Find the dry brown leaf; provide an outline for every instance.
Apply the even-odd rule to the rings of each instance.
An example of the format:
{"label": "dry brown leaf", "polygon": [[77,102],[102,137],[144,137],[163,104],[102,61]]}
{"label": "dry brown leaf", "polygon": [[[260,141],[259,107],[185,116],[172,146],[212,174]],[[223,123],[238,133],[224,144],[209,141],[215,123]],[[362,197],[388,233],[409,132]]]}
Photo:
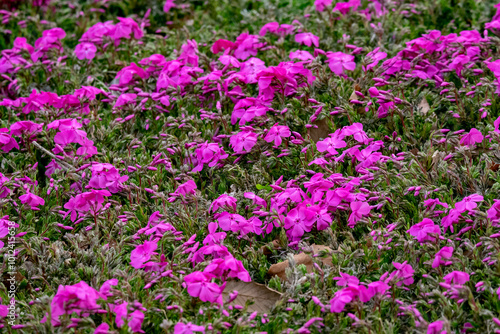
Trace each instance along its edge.
{"label": "dry brown leaf", "polygon": [[280,247],[280,243],[278,239],[272,241],[272,242],[261,247],[261,249],[264,255],[270,255],[272,254],[272,250],[281,248]]}
{"label": "dry brown leaf", "polygon": [[[285,259],[285,261],[275,264],[270,267],[268,271],[268,275],[274,276],[276,275],[282,279],[286,281],[286,275],[285,271],[289,266],[289,261]],[[294,259],[297,265],[304,264],[306,267],[308,273],[312,273],[313,263],[313,258],[309,255],[303,252],[294,256]],[[316,255],[323,251],[331,252],[331,249],[329,247],[322,245],[315,245],[315,244],[311,246],[314,255]],[[332,261],[331,257],[320,257],[319,259],[324,265],[328,266],[332,266]]]}
{"label": "dry brown leaf", "polygon": [[417,112],[418,112],[425,115],[426,114],[427,114],[430,109],[430,107],[429,103],[428,103],[426,98],[424,96],[420,102],[417,107]]}
{"label": "dry brown leaf", "polygon": [[331,132],[327,122],[327,118],[323,118],[325,119],[317,120],[311,124],[317,126],[317,128],[312,127],[308,129],[308,133],[310,137],[314,142],[318,142],[319,140],[327,138],[328,136]]}
{"label": "dry brown leaf", "polygon": [[254,303],[248,306],[248,312],[254,312],[265,313],[270,311],[270,310],[276,303],[281,298],[282,294],[269,288],[265,285],[253,282],[233,281],[227,281],[223,294],[225,301],[234,290],[238,291],[238,294],[235,300],[228,304],[233,305],[238,305],[245,306],[247,301],[253,301]]}

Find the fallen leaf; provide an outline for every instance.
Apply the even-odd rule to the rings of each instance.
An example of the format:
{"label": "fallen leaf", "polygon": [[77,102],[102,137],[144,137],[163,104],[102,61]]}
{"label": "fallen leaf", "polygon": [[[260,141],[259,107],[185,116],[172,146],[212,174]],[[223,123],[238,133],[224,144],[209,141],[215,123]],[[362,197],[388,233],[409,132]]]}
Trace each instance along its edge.
{"label": "fallen leaf", "polygon": [[272,250],[278,249],[280,248],[280,244],[278,239],[272,241],[272,242],[265,245],[261,247],[261,249],[264,255],[270,255],[272,254]]}
{"label": "fallen leaf", "polygon": [[282,294],[269,288],[265,285],[253,282],[233,281],[227,281],[223,294],[225,300],[228,298],[230,293],[236,290],[238,294],[235,300],[228,304],[233,305],[238,305],[245,306],[247,301],[252,301],[254,304],[249,305],[247,310],[250,312],[255,312],[264,313],[269,312],[279,299],[281,299]]}
{"label": "fallen leaf", "polygon": [[[270,267],[268,271],[268,275],[274,276],[276,275],[282,279],[286,281],[286,275],[285,271],[289,266],[289,260],[284,261],[276,264],[274,264]],[[301,254],[294,255],[294,260],[297,265],[304,264],[306,267],[308,273],[312,273],[313,263],[314,263],[313,258],[309,255],[303,252],[299,253]],[[322,245],[315,245],[315,244],[311,246],[314,255],[320,254],[322,251],[331,252],[331,250],[329,247]],[[332,266],[332,261],[331,256],[327,257],[319,257],[320,261],[327,266]]]}
{"label": "fallen leaf", "polygon": [[327,118],[323,118],[325,119],[317,120],[311,124],[317,126],[317,128],[312,127],[308,129],[308,133],[310,137],[314,142],[318,142],[320,140],[328,137],[328,136],[331,132],[327,122]]}
{"label": "fallen leaf", "polygon": [[417,107],[417,112],[422,113],[420,114],[426,115],[430,109],[430,106],[425,97],[424,96],[420,102]]}

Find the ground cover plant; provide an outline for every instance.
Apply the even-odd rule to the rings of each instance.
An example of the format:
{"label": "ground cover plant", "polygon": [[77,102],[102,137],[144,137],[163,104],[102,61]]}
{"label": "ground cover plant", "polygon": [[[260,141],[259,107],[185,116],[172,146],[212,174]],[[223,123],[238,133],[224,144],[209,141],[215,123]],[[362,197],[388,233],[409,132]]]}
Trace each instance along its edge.
{"label": "ground cover plant", "polygon": [[487,0],[351,0],[343,3],[330,0],[223,0],[217,1],[165,0],[13,0],[0,3],[0,261],[0,326],[3,333],[451,333],[500,333],[500,52],[500,3]]}

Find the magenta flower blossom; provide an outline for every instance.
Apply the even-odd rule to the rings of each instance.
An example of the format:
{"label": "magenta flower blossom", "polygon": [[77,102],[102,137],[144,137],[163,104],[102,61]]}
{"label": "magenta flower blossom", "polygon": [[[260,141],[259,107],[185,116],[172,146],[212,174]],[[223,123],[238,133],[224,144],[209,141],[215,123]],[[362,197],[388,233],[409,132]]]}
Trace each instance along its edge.
{"label": "magenta flower blossom", "polygon": [[210,273],[216,276],[225,280],[226,277],[233,278],[237,278],[245,282],[250,282],[251,278],[248,272],[244,267],[241,261],[237,260],[231,255],[222,258],[214,259],[204,270],[205,273]]}
{"label": "magenta flower blossom", "polygon": [[311,33],[299,33],[295,35],[295,42],[299,43],[301,45],[305,45],[309,47],[313,45],[317,47],[319,46],[319,37]]}
{"label": "magenta flower blossom", "polygon": [[363,124],[359,123],[355,123],[351,125],[343,127],[341,132],[343,136],[348,136],[352,135],[355,140],[360,143],[362,143],[366,145],[369,144],[369,139],[367,135],[363,130]]}
{"label": "magenta flower blossom", "polygon": [[315,0],[314,4],[317,11],[319,12],[323,12],[326,7],[331,5],[331,4],[333,0]]}
{"label": "magenta flower blossom", "polygon": [[366,55],[365,62],[367,65],[363,69],[364,71],[368,71],[372,69],[378,65],[379,61],[386,58],[388,54],[384,52],[380,52],[380,47],[378,47]]}
{"label": "magenta flower blossom", "polygon": [[169,12],[171,8],[175,8],[176,7],[175,0],[166,0],[164,5],[163,10],[166,14],[167,13]]}
{"label": "magenta flower blossom", "polygon": [[250,152],[257,142],[258,138],[257,134],[250,130],[241,131],[231,136],[230,141],[230,145],[236,153],[240,154],[243,153]]}
{"label": "magenta flower blossom", "polygon": [[86,59],[90,60],[94,58],[97,50],[96,46],[92,43],[81,43],[76,46],[75,51],[75,55],[76,55],[78,59],[82,60]]}
{"label": "magenta flower blossom", "polygon": [[128,181],[128,176],[120,176],[119,172],[113,165],[106,163],[103,164],[99,163],[98,164],[94,164],[89,168],[92,172],[92,176],[89,182],[89,186],[95,188],[99,189],[108,188],[111,193],[115,193],[119,192],[122,187],[122,183]]}
{"label": "magenta flower blossom", "polygon": [[333,7],[333,11],[337,11],[344,15],[348,14],[350,11],[352,7],[353,11],[356,11],[357,9],[361,4],[360,0],[351,0],[347,2],[337,2],[334,8]]}
{"label": "magenta flower blossom", "polygon": [[217,199],[213,201],[209,209],[209,212],[215,212],[220,208],[226,208],[231,209],[236,212],[236,198],[233,197],[226,194],[222,194],[224,195],[220,195]]}
{"label": "magenta flower blossom", "polygon": [[222,292],[224,291],[225,283],[221,286],[219,286],[211,281],[214,276],[212,274],[196,271],[186,276],[185,275],[184,280],[186,284],[188,293],[193,297],[197,297],[201,300],[205,302],[217,303],[222,304]]}
{"label": "magenta flower blossom", "polygon": [[444,322],[440,320],[439,320],[429,324],[427,328],[427,334],[447,334],[447,330],[443,330],[444,324]]}
{"label": "magenta flower blossom", "polygon": [[289,55],[290,60],[292,60],[297,59],[302,61],[306,61],[314,59],[313,55],[311,55],[311,53],[307,51],[298,50],[296,51],[291,51]]}
{"label": "magenta flower blossom", "polygon": [[356,65],[354,61],[354,56],[346,54],[342,52],[327,52],[327,62],[330,68],[335,74],[340,75],[344,75],[344,70],[348,70],[352,71],[355,69]]}
{"label": "magenta flower blossom", "polygon": [[23,135],[32,136],[36,134],[42,130],[43,124],[38,124],[31,121],[20,121],[13,123],[10,127],[10,132],[12,136],[21,136]]}
{"label": "magenta flower blossom", "polygon": [[397,270],[391,273],[388,278],[386,282],[390,281],[394,278],[398,280],[396,284],[397,286],[401,286],[402,284],[409,285],[413,284],[414,280],[413,275],[415,271],[414,270],[406,261],[402,263],[394,262],[392,263],[393,265]]}
{"label": "magenta flower blossom", "polygon": [[137,269],[142,268],[144,264],[154,255],[158,253],[154,252],[157,248],[157,241],[145,241],[144,243],[136,247],[131,253],[130,260],[132,261],[130,262],[131,266]]}
{"label": "magenta flower blossom", "polygon": [[325,139],[316,143],[316,147],[319,152],[323,152],[327,151],[330,154],[334,155],[338,154],[337,148],[343,148],[347,146],[347,143],[343,140],[344,136],[341,131],[342,130],[338,130]]}
{"label": "magenta flower blossom", "polygon": [[469,133],[465,134],[461,137],[460,142],[461,145],[465,145],[470,147],[474,146],[474,144],[483,142],[484,137],[480,131],[474,128],[472,128]]}
{"label": "magenta flower blossom", "polygon": [[39,210],[38,206],[41,205],[43,206],[45,203],[44,199],[32,193],[28,192],[29,193],[20,196],[19,198],[21,202],[21,203],[26,204],[30,206],[32,210]]}
{"label": "magenta flower blossom", "polygon": [[264,139],[264,140],[269,143],[273,141],[275,146],[279,146],[282,142],[282,138],[287,138],[291,136],[291,132],[288,126],[283,126],[276,124],[267,132],[267,133]]}
{"label": "magenta flower blossom", "polygon": [[418,242],[423,243],[427,241],[433,242],[437,240],[435,235],[440,235],[441,231],[439,226],[434,224],[432,220],[428,218],[424,218],[421,222],[412,226],[407,232],[415,238]]}
{"label": "magenta flower blossom", "polygon": [[121,107],[130,103],[135,102],[135,100],[137,96],[137,94],[129,93],[125,93],[127,94],[121,94],[118,98],[114,106],[114,108],[116,108]]}
{"label": "magenta flower blossom", "polygon": [[443,278],[447,284],[463,284],[469,281],[470,277],[468,273],[459,271],[454,271],[443,277]]}
{"label": "magenta flower blossom", "polygon": [[487,211],[488,218],[494,222],[498,223],[500,220],[500,200],[496,199],[495,199],[493,204]]}
{"label": "magenta flower blossom", "polygon": [[455,209],[459,212],[461,213],[466,211],[470,211],[474,210],[477,206],[477,202],[481,202],[484,200],[483,196],[477,194],[473,194],[464,198],[460,201],[455,204]]}
{"label": "magenta flower blossom", "polygon": [[453,247],[446,247],[446,246],[442,248],[436,253],[435,258],[432,264],[432,268],[436,268],[440,266],[441,265],[448,265],[452,263],[453,262],[447,261],[443,261],[443,259],[448,259],[452,257],[453,251]]}
{"label": "magenta flower blossom", "polygon": [[359,280],[357,277],[353,276],[340,272],[339,271],[340,277],[334,277],[333,279],[338,281],[337,284],[339,286],[349,286],[353,285],[355,286],[359,285]]}
{"label": "magenta flower blossom", "polygon": [[357,222],[365,216],[369,215],[371,208],[369,204],[365,202],[355,201],[356,202],[351,202],[350,207],[352,211],[350,216],[349,217],[348,222],[348,226],[353,229]]}
{"label": "magenta flower blossom", "polygon": [[352,287],[348,287],[336,292],[334,296],[330,301],[330,312],[333,313],[339,313],[343,311],[346,305],[347,304],[354,300],[354,298],[360,293],[357,289]]}
{"label": "magenta flower blossom", "polygon": [[279,23],[277,22],[268,22],[260,29],[259,34],[260,36],[264,36],[269,32],[273,34],[277,34],[279,27]]}
{"label": "magenta flower blossom", "polygon": [[256,98],[249,97],[238,101],[235,105],[233,111],[231,118],[231,122],[233,125],[236,124],[237,120],[240,119],[239,124],[241,126],[251,121],[256,117],[264,116],[270,108],[268,103],[260,99]]}
{"label": "magenta flower blossom", "polygon": [[87,316],[91,313],[94,313],[102,308],[96,303],[100,299],[107,299],[83,281],[81,281],[74,285],[59,285],[56,295],[52,298],[51,307],[51,321],[53,326],[60,326],[59,317],[65,314],[69,314],[76,313],[83,316]]}
{"label": "magenta flower blossom", "polygon": [[192,180],[188,180],[188,181],[178,186],[174,193],[171,193],[168,195],[173,196],[173,200],[175,200],[175,197],[186,197],[189,195],[195,195],[197,187],[195,182]]}
{"label": "magenta flower blossom", "polygon": [[108,334],[109,332],[110,327],[109,326],[107,323],[102,323],[98,326],[97,326],[93,334]]}
{"label": "magenta flower blossom", "polygon": [[496,133],[500,133],[500,115],[494,122],[494,130]]}
{"label": "magenta flower blossom", "polygon": [[232,214],[227,212],[223,212],[217,219],[220,228],[225,231],[231,231],[235,233],[239,232],[241,236],[245,235],[249,233],[253,233],[255,230],[253,224],[239,214]]}
{"label": "magenta flower blossom", "polygon": [[224,149],[220,147],[218,143],[208,143],[208,141],[198,146],[198,147],[195,151],[195,153],[198,161],[198,165],[194,168],[193,168],[192,172],[200,172],[203,168],[204,164],[208,164],[209,167],[213,167],[217,165],[221,160],[226,159],[229,155],[225,153]]}
{"label": "magenta flower blossom", "polygon": [[313,224],[314,224],[314,211],[310,209],[304,205],[300,205],[300,206],[289,211],[285,219],[284,228],[288,231],[286,231],[288,238],[292,241],[297,241],[301,239],[305,232],[310,232]]}
{"label": "magenta flower blossom", "polygon": [[17,142],[12,136],[12,135],[8,133],[10,129],[4,128],[0,128],[0,149],[6,153],[10,151],[14,148],[19,149],[19,146]]}
{"label": "magenta flower blossom", "polygon": [[205,327],[196,325],[190,322],[186,324],[182,323],[183,322],[178,322],[174,327],[174,334],[192,334],[195,332],[199,332],[204,333],[205,331]]}

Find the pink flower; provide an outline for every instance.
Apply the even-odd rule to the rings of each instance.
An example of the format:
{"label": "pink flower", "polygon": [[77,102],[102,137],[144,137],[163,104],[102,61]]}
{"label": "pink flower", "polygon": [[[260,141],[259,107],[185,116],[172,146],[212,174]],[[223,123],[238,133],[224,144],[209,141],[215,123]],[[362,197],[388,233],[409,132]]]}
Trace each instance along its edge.
{"label": "pink flower", "polygon": [[184,277],[184,281],[186,284],[188,293],[193,297],[197,297],[201,300],[205,302],[217,303],[222,304],[222,292],[224,291],[225,283],[221,286],[219,286],[215,283],[211,283],[211,279],[215,276],[211,275],[213,274],[196,271]]}
{"label": "pink flower", "polygon": [[356,65],[354,61],[354,56],[346,54],[342,52],[327,52],[327,61],[331,70],[336,74],[340,75],[344,74],[344,69],[352,71],[355,69]]}
{"label": "pink flower", "polygon": [[472,128],[469,133],[465,134],[460,140],[460,144],[462,145],[466,145],[470,147],[474,146],[475,143],[480,143],[483,141],[484,137],[480,131],[474,128]]}
{"label": "pink flower", "polygon": [[192,334],[195,332],[200,332],[204,333],[205,331],[205,327],[196,325],[190,322],[187,324],[181,323],[183,322],[179,322],[175,325],[174,330],[174,334]]}
{"label": "pink flower", "polygon": [[114,108],[117,108],[128,104],[135,101],[137,94],[129,93],[125,93],[127,94],[122,94],[120,95],[115,103]]}
{"label": "pink flower", "polygon": [[144,313],[139,310],[136,310],[130,314],[129,317],[128,325],[130,329],[131,329],[133,333],[144,333],[144,332],[141,328],[143,322],[145,317]]}
{"label": "pink flower", "polygon": [[412,227],[406,232],[415,237],[418,242],[422,243],[428,241],[432,242],[437,240],[435,235],[440,235],[441,232],[439,226],[434,224],[432,220],[428,218],[424,218],[421,222],[412,226]]}
{"label": "pink flower", "polygon": [[351,125],[343,127],[341,132],[343,136],[347,136],[352,135],[355,140],[360,143],[362,143],[366,145],[369,144],[369,139],[367,135],[363,130],[363,124],[359,123],[355,123]]}
{"label": "pink flower", "polygon": [[81,43],[77,45],[75,49],[75,53],[78,59],[82,60],[84,59],[88,59],[90,60],[94,58],[97,50],[96,46],[92,43]]}
{"label": "pink flower", "polygon": [[443,278],[447,284],[463,284],[469,281],[470,277],[468,273],[459,271],[453,271],[447,275],[443,277]]}
{"label": "pink flower", "polygon": [[232,278],[237,278],[245,282],[250,282],[251,278],[248,272],[244,267],[241,261],[238,260],[231,255],[229,255],[223,258],[214,259],[204,270],[205,273],[210,273],[220,278],[225,280],[227,277]]}
{"label": "pink flower", "polygon": [[318,12],[323,12],[325,8],[325,7],[330,6],[333,0],[315,0],[314,4]]}
{"label": "pink flower", "polygon": [[444,322],[440,320],[439,320],[429,324],[427,328],[427,334],[446,334],[447,332],[446,330],[442,330],[444,325]]}
{"label": "pink flower", "polygon": [[477,202],[481,202],[484,200],[483,196],[477,194],[473,194],[464,198],[459,202],[458,201],[455,205],[455,209],[459,212],[461,213],[466,211],[470,211],[474,210],[477,206]]}
{"label": "pink flower", "polygon": [[338,2],[333,9],[333,11],[339,11],[342,15],[346,15],[348,13],[352,7],[355,12],[360,5],[361,5],[360,0],[351,0],[347,2]]}
{"label": "pink flower", "polygon": [[146,241],[141,245],[137,246],[131,253],[130,259],[131,261],[130,263],[132,267],[138,269],[143,267],[145,262],[146,262],[152,257],[150,256],[154,255],[158,253],[154,252],[157,248],[157,241]]}
{"label": "pink flower", "polygon": [[0,149],[1,149],[6,153],[10,151],[14,148],[19,149],[19,146],[17,142],[12,136],[12,135],[8,134],[9,130],[6,128],[0,128]]}
{"label": "pink flower", "polygon": [[277,22],[270,22],[268,23],[267,23],[260,29],[259,34],[261,36],[265,36],[267,33],[268,32],[275,34],[278,32],[279,27],[279,23]]}
{"label": "pink flower", "polygon": [[309,47],[314,44],[317,48],[319,45],[319,37],[311,33],[300,33],[295,35],[295,42],[300,43],[298,44],[303,44]]}
{"label": "pink flower", "polygon": [[488,218],[494,222],[499,222],[500,220],[500,200],[496,199],[494,200],[494,204],[487,210]]}
{"label": "pink flower", "polygon": [[334,277],[333,280],[337,280],[338,281],[337,284],[339,286],[346,286],[355,285],[355,286],[359,285],[359,280],[357,277],[353,276],[340,272],[339,271],[340,277]]}
{"label": "pink flower", "polygon": [[251,56],[256,56],[259,48],[260,49],[266,44],[259,42],[259,36],[255,35],[251,35],[247,33],[241,33],[237,38],[235,43],[236,47],[235,52],[234,50],[234,55],[237,59],[244,60]]}
{"label": "pink flower", "polygon": [[38,209],[38,206],[41,205],[43,206],[45,203],[44,199],[32,193],[27,192],[29,193],[20,196],[19,198],[21,202],[21,203],[26,204],[30,206],[32,210]]}
{"label": "pink flower", "polygon": [[500,115],[494,122],[494,131],[498,133],[500,133]]}
{"label": "pink flower", "polygon": [[347,304],[351,302],[358,294],[360,292],[356,289],[350,288],[345,288],[341,290],[336,292],[334,296],[330,301],[330,312],[333,313],[339,313],[343,311],[346,305]]}
{"label": "pink flower", "polygon": [[305,232],[310,232],[311,228],[314,223],[314,211],[310,209],[305,205],[301,205],[289,211],[285,219],[284,229],[288,230],[286,231],[288,238],[292,241],[297,241],[301,239]]}
{"label": "pink flower", "polygon": [[107,163],[99,164],[94,164],[89,168],[92,172],[92,176],[89,182],[89,186],[94,188],[101,189],[107,187],[111,193],[115,193],[119,192],[122,187],[122,183],[128,181],[128,176],[120,176],[119,171],[112,165]]}
{"label": "pink flower", "polygon": [[196,156],[198,161],[198,165],[194,168],[193,168],[192,172],[200,172],[203,168],[204,164],[208,164],[209,167],[213,167],[218,164],[220,160],[226,159],[229,155],[225,153],[224,149],[220,147],[218,143],[208,143],[208,141],[199,146],[195,151]]}
{"label": "pink flower", "polygon": [[397,286],[401,286],[402,284],[409,285],[413,284],[414,280],[413,276],[414,272],[414,269],[408,263],[407,265],[406,261],[402,263],[392,262],[393,265],[397,270],[392,273],[391,274],[387,280],[388,281],[393,280],[391,279],[396,278],[399,280],[396,284]]}
{"label": "pink flower", "polygon": [[258,135],[252,131],[248,130],[244,131],[241,131],[231,136],[230,141],[230,145],[236,153],[243,153],[250,152],[255,145],[258,139]]}
{"label": "pink flower", "polygon": [[176,197],[180,196],[184,197],[187,197],[187,195],[195,195],[197,187],[195,182],[192,180],[188,180],[188,181],[182,184],[176,189],[174,193],[170,193],[169,195],[174,197],[174,201]]}
{"label": "pink flower", "polygon": [[144,79],[148,78],[148,74],[145,70],[140,67],[135,63],[132,62],[130,65],[123,68],[117,73],[116,77],[119,78],[119,86],[126,86],[130,84],[134,83],[136,78]]}
{"label": "pink flower", "polygon": [[262,100],[258,98],[248,97],[240,100],[235,104],[231,118],[231,124],[236,124],[237,120],[240,119],[239,125],[241,126],[251,121],[256,117],[264,116],[270,108],[268,107],[269,103]]}
{"label": "pink flower", "polygon": [[108,334],[109,332],[109,328],[110,328],[108,324],[106,323],[100,323],[102,324],[95,328],[94,334]]}
{"label": "pink flower", "polygon": [[291,136],[291,132],[288,126],[281,126],[277,124],[275,124],[268,132],[265,137],[264,140],[269,143],[274,141],[274,145],[277,146],[281,145],[282,141],[282,138],[286,138]]}
{"label": "pink flower", "polygon": [[327,151],[330,154],[334,155],[338,154],[337,148],[343,148],[347,146],[347,143],[343,140],[344,136],[340,130],[335,131],[335,132],[325,139],[316,143],[316,147],[319,152],[323,152]]}
{"label": "pink flower", "polygon": [[173,8],[176,7],[175,0],[166,0],[165,5],[164,3],[163,11],[166,13],[168,13],[172,7]]}
{"label": "pink flower", "polygon": [[254,232],[254,228],[252,224],[242,216],[238,214],[232,214],[227,212],[223,212],[217,219],[220,228],[225,231],[239,232],[241,236],[249,233]]}
{"label": "pink flower", "polygon": [[36,134],[42,130],[43,124],[38,124],[31,121],[20,121],[13,123],[10,127],[10,131],[12,136],[21,136],[23,135],[32,136]]}
{"label": "pink flower", "polygon": [[355,201],[356,202],[351,202],[350,206],[352,211],[351,215],[349,217],[348,222],[348,226],[353,229],[356,224],[362,217],[367,216],[370,212],[371,208],[369,204],[365,202]]}
{"label": "pink flower", "polygon": [[121,328],[124,324],[127,317],[128,311],[127,309],[128,305],[128,301],[127,303],[126,301],[122,303],[113,307],[112,311],[115,315],[115,322],[118,328]]}
{"label": "pink flower", "polygon": [[302,61],[305,61],[314,59],[313,55],[311,55],[311,53],[307,51],[298,50],[294,52],[292,51],[290,52],[289,57],[291,60],[296,59],[298,59]]}
{"label": "pink flower", "polygon": [[85,316],[85,314],[93,313],[99,310],[101,307],[96,303],[98,299],[103,298],[102,295],[83,281],[81,281],[75,285],[69,286],[59,285],[57,292],[52,299],[51,306],[51,321],[53,326],[60,326],[59,317],[62,315],[76,313]]}
{"label": "pink flower", "polygon": [[240,63],[235,57],[228,55],[224,55],[219,58],[219,60],[220,62],[225,65],[228,66],[230,65],[236,68],[238,68],[240,67]]}
{"label": "pink flower", "polygon": [[233,210],[233,212],[236,211],[236,198],[233,197],[226,194],[222,194],[224,195],[220,195],[217,199],[213,201],[209,209],[209,212],[215,212],[220,208],[221,208],[225,207]]}
{"label": "pink flower", "polygon": [[452,263],[449,261],[444,261],[441,259],[450,259],[453,253],[453,247],[443,247],[436,253],[435,258],[432,264],[432,268],[436,268],[440,266],[441,265],[447,265]]}
{"label": "pink flower", "polygon": [[384,59],[387,57],[387,53],[378,51],[381,49],[378,47],[366,55],[365,62],[367,64],[365,68],[362,70],[367,71],[373,69],[378,64],[380,60]]}

